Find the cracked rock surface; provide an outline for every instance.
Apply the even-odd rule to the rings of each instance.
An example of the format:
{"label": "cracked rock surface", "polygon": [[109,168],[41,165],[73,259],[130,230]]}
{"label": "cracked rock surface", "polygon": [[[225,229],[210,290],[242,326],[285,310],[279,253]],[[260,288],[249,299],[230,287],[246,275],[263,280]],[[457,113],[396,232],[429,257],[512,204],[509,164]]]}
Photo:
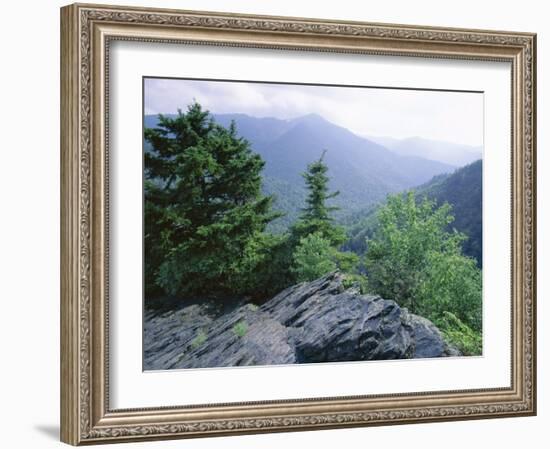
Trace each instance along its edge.
{"label": "cracked rock surface", "polygon": [[436,326],[427,319],[410,313],[393,301],[370,295],[363,295],[353,288],[344,289],[342,274],[335,272],[309,283],[298,284],[283,291],[259,307],[250,304],[238,303],[228,310],[223,310],[222,306],[203,301],[183,306],[178,304],[153,310],[146,310],[144,320],[144,370],[218,367],[350,361],[378,360],[456,356],[462,355],[445,342]]}

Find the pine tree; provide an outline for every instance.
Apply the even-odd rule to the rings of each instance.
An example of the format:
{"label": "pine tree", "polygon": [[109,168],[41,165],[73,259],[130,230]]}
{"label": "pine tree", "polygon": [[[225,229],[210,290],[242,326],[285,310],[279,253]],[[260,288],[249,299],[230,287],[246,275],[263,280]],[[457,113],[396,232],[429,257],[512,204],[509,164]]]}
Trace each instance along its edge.
{"label": "pine tree", "polygon": [[274,243],[264,231],[267,224],[279,215],[271,212],[272,198],[261,194],[261,173],[265,163],[258,154],[253,153],[248,142],[239,137],[234,123],[227,129],[215,123],[210,114],[195,102],[189,106],[186,113],[179,111],[175,118],[160,115],[157,128],[145,130],[145,140],[150,146],[145,155],[145,244],[146,292],[151,295],[161,289],[166,293],[183,295],[200,294],[204,295],[237,294],[250,290],[255,268],[269,258],[269,247]]}
{"label": "pine tree", "polygon": [[308,195],[306,199],[306,207],[302,209],[302,214],[292,229],[293,239],[297,242],[302,238],[315,233],[319,234],[319,236],[329,241],[332,246],[341,245],[345,240],[345,234],[342,227],[335,225],[331,216],[331,212],[338,210],[338,207],[327,205],[327,201],[339,195],[339,191],[329,192],[329,186],[328,167],[324,161],[326,150],[324,150],[318,160],[308,165],[306,172],[302,174],[305,180],[308,191]]}
{"label": "pine tree", "polygon": [[290,272],[295,282],[310,281],[336,269],[355,274],[359,261],[358,255],[339,251],[339,248],[345,240],[346,236],[343,228],[334,223],[331,213],[339,208],[327,205],[327,201],[337,196],[339,191],[329,192],[329,185],[328,166],[324,163],[325,149],[318,160],[308,165],[307,170],[303,175],[308,191],[308,195],[306,199],[306,207],[302,209],[302,214],[291,229],[289,242]]}

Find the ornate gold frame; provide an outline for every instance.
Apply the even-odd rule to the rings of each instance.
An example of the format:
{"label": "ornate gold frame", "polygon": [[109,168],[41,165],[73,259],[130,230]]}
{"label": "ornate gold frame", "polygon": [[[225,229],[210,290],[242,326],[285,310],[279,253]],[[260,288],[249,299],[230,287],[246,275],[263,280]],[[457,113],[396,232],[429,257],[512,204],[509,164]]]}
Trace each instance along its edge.
{"label": "ornate gold frame", "polygon": [[[535,311],[536,265],[535,66],[536,38],[535,34],[291,18],[76,4],[61,8],[61,379],[61,440],[71,444],[79,444],[299,430],[528,415],[536,414],[536,320]],[[427,57],[509,61],[512,66],[512,273],[512,376],[510,388],[445,392],[244,403],[224,405],[132,410],[110,410],[108,398],[108,326],[107,151],[107,107],[106,84],[109,43],[115,39],[146,41],[201,43],[224,46],[251,47]]]}

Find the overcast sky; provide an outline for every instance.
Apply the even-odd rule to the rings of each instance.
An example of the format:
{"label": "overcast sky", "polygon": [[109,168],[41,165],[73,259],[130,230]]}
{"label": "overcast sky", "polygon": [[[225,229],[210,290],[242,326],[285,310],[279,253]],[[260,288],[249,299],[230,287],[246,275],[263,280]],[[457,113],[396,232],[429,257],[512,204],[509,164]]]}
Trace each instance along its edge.
{"label": "overcast sky", "polygon": [[483,94],[477,93],[340,87],[191,80],[146,78],[144,89],[144,114],[175,113],[179,107],[183,112],[194,99],[212,113],[242,113],[257,117],[270,117],[289,119],[312,113],[319,114],[329,121],[346,128],[357,134],[365,136],[386,136],[396,138],[419,137],[478,146],[483,145]]}

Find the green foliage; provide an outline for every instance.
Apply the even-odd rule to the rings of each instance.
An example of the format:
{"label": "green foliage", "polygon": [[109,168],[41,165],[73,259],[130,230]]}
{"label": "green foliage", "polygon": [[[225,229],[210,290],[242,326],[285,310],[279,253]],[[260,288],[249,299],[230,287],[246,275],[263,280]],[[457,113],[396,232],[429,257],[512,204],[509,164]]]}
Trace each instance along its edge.
{"label": "green foliage", "polygon": [[384,297],[394,299],[402,306],[407,307],[414,313],[418,313],[435,322],[442,319],[445,313],[451,313],[475,332],[479,334],[481,330],[481,274],[474,260],[461,254],[461,244],[465,237],[461,233],[448,231],[448,226],[452,221],[451,208],[447,203],[437,208],[434,202],[424,198],[421,202],[416,201],[414,191],[388,197],[387,203],[378,210],[379,225],[373,239],[369,241],[365,262],[369,280],[369,287]]}
{"label": "green foliage", "polygon": [[245,277],[247,284],[250,288],[249,295],[259,299],[264,299],[270,297],[296,282],[294,275],[290,269],[293,247],[288,234],[279,235],[275,235],[264,233],[262,237],[266,240],[263,247],[265,250],[257,253],[262,257],[254,267],[249,266],[250,269]]}
{"label": "green foliage", "polygon": [[329,240],[323,237],[320,232],[316,232],[301,239],[293,254],[292,270],[298,282],[311,281],[338,269],[343,272],[350,273],[355,272],[359,263],[359,258],[356,254],[349,252],[341,252],[334,248]]}
{"label": "green foliage", "polygon": [[252,152],[249,143],[238,136],[233,122],[227,129],[216,124],[210,116],[198,103],[189,106],[186,113],[179,112],[175,118],[160,115],[157,127],[145,129],[145,138],[150,147],[145,156],[145,225],[146,293],[151,294],[161,290],[172,295],[209,295],[249,293],[255,290],[257,283],[253,275],[259,265],[267,266],[272,250],[280,244],[279,238],[264,233],[267,224],[279,215],[271,211],[272,198],[261,193],[261,174],[264,164],[260,156]]}
{"label": "green foliage", "polygon": [[253,303],[248,303],[248,305],[247,306],[250,311],[254,312],[258,310],[259,306]]}
{"label": "green foliage", "polygon": [[441,318],[435,321],[435,323],[442,332],[444,337],[448,342],[456,347],[465,355],[482,355],[482,340],[481,333],[473,330],[461,321],[460,319],[450,312],[444,311]]}
{"label": "green foliage", "polygon": [[200,329],[194,339],[191,341],[191,345],[192,349],[196,349],[205,343],[207,339],[207,336],[203,329]]}
{"label": "green foliage", "polygon": [[353,273],[351,274],[346,274],[343,281],[343,285],[346,289],[353,288],[357,289],[361,294],[365,294],[369,293],[368,278],[362,274]]}
{"label": "green foliage", "polygon": [[300,239],[300,243],[294,251],[293,258],[292,270],[299,282],[307,281],[311,281],[320,277],[330,272],[335,270],[337,266],[332,257],[334,251],[329,240],[323,237],[321,233],[317,232]]}
{"label": "green foliage", "polygon": [[316,161],[308,165],[306,172],[302,174],[305,180],[308,193],[306,200],[306,207],[302,209],[302,214],[292,228],[291,233],[292,237],[296,243],[302,238],[314,233],[318,233],[322,238],[327,240],[333,246],[341,245],[345,240],[345,233],[343,228],[334,224],[331,213],[339,208],[327,205],[327,201],[339,195],[338,191],[330,193],[328,185],[329,181],[328,173],[328,167],[323,161],[326,151],[323,151],[321,157]]}
{"label": "green foliage", "polygon": [[339,268],[347,271],[355,268],[358,264],[358,256],[351,253],[341,253],[335,249],[345,240],[345,234],[343,228],[334,224],[332,214],[337,208],[327,205],[327,201],[337,196],[338,192],[329,192],[328,166],[323,162],[325,151],[319,159],[308,165],[307,170],[303,175],[307,191],[306,204],[296,222],[292,225],[290,233],[281,235],[279,243],[272,253],[271,277],[268,282],[264,281],[264,285],[277,286],[281,289],[298,282],[315,279],[329,272]]}
{"label": "green foliage", "polygon": [[237,337],[241,338],[245,336],[248,330],[248,324],[244,321],[240,321],[234,325],[232,329],[234,333]]}
{"label": "green foliage", "polygon": [[428,199],[417,205],[412,191],[408,193],[389,196],[386,204],[378,210],[379,226],[373,239],[368,242],[369,246],[365,262],[369,275],[371,286],[382,296],[395,299],[402,305],[410,308],[413,313],[417,310],[415,302],[417,290],[422,280],[421,275],[426,265],[426,255],[431,252],[442,252],[449,248],[457,245],[461,238],[458,234],[449,234],[444,231],[444,227],[452,220],[448,204],[434,211],[433,204]]}
{"label": "green foliage", "polygon": [[356,254],[352,252],[346,251],[340,251],[333,249],[332,256],[339,270],[345,273],[354,273],[357,271],[360,261],[360,257]]}
{"label": "green foliage", "polygon": [[465,257],[457,252],[430,252],[426,259],[426,266],[423,272],[423,279],[417,289],[417,299],[418,307],[417,312],[421,315],[428,317],[439,317],[446,313],[450,313],[462,322],[466,323],[477,332],[481,332],[482,322],[481,294],[482,290],[482,277],[474,259]]}
{"label": "green foliage", "polygon": [[342,252],[337,249],[345,240],[345,233],[343,228],[333,223],[332,212],[338,208],[327,205],[327,201],[337,196],[339,192],[329,192],[328,166],[324,162],[325,150],[319,159],[308,165],[307,170],[303,175],[305,180],[308,193],[306,200],[306,205],[296,223],[292,226],[289,241],[291,248],[291,272],[294,276],[294,280],[300,282],[313,280],[337,269],[346,272],[355,272],[359,263],[359,257],[351,252]]}

